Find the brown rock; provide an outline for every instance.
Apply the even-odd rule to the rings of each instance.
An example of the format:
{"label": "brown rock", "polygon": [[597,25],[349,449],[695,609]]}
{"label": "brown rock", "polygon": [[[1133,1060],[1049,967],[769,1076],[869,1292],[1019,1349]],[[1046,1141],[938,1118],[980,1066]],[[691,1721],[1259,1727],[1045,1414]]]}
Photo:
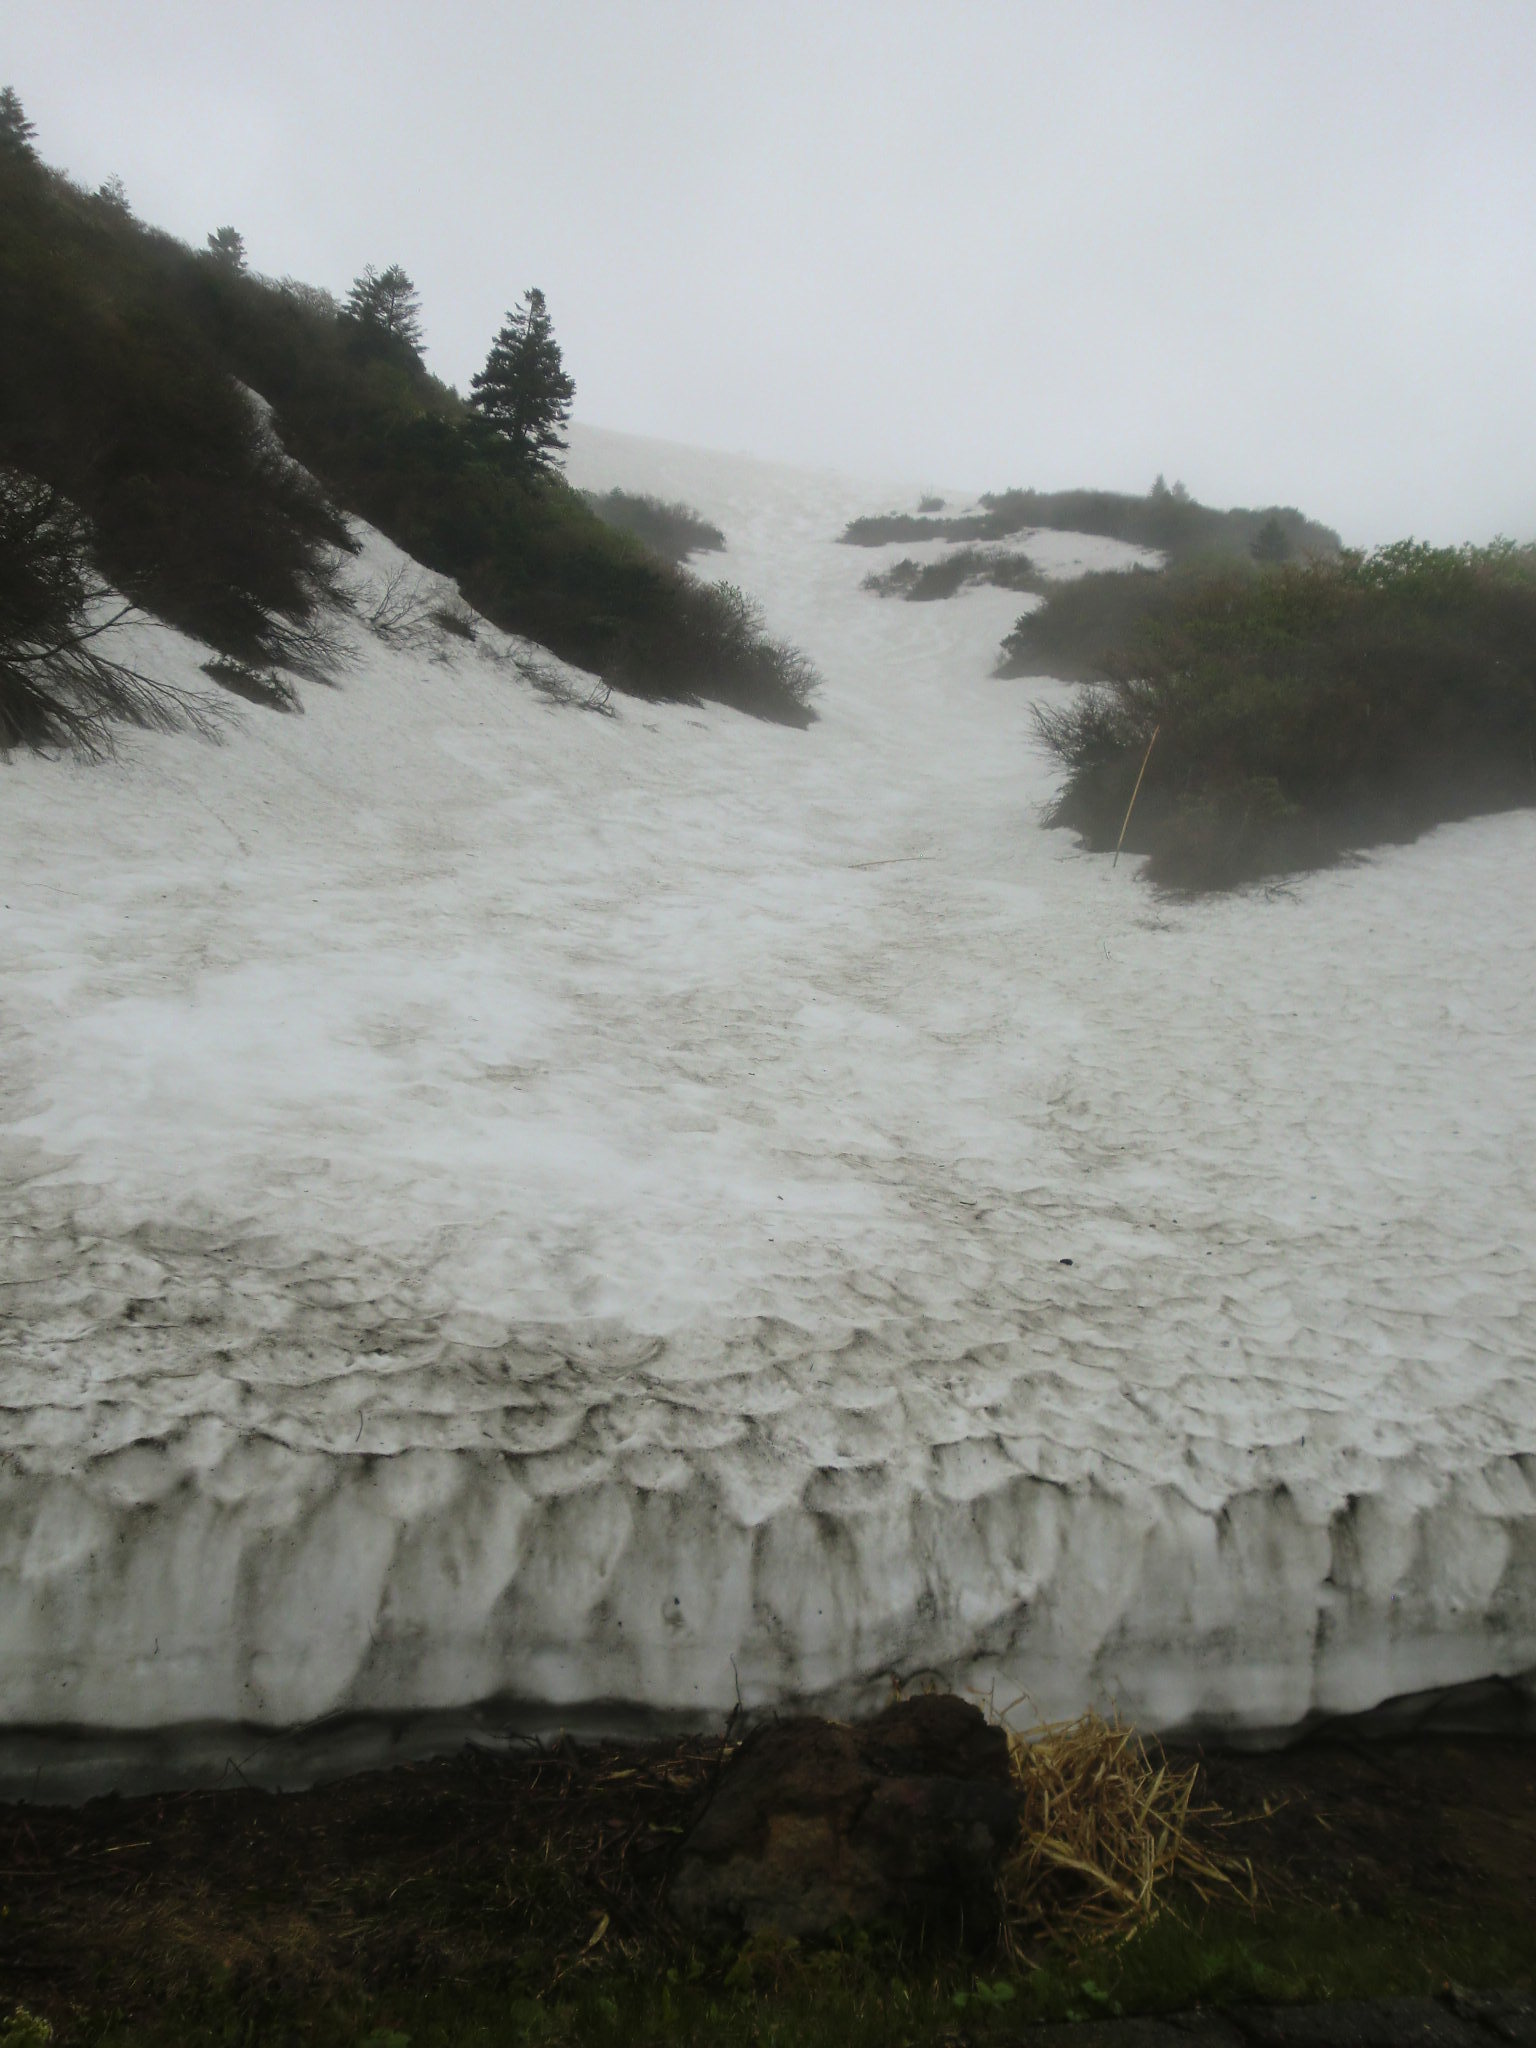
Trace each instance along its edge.
{"label": "brown rock", "polygon": [[881,1923],[981,1943],[997,1929],[997,1866],[1018,1835],[1019,1801],[1011,1783],[1006,1738],[966,1701],[944,1695],[896,1703],[870,1722],[851,1726],[808,1717],[768,1724],[751,1734],[724,1769],[713,1797],[682,1846],[669,1891],[673,1910],[686,1925],[717,1936],[770,1929],[805,1940],[825,1935],[840,1925]]}

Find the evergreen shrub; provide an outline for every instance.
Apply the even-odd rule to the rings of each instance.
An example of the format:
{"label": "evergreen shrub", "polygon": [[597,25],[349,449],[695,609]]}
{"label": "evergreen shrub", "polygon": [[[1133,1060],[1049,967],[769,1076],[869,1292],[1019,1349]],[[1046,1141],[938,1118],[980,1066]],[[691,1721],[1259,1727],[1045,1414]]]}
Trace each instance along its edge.
{"label": "evergreen shrub", "polygon": [[1067,769],[1067,781],[1048,821],[1077,829],[1091,848],[1114,847],[1144,761],[1147,767],[1125,842],[1148,855],[1152,878],[1181,887],[1219,886],[1326,863],[1361,845],[1410,838],[1438,822],[1536,802],[1536,546],[1437,548],[1406,540],[1382,549],[1262,571],[1236,565],[1158,584],[1156,602],[1132,620],[1107,665],[1111,678],[1036,714],[1041,736]]}

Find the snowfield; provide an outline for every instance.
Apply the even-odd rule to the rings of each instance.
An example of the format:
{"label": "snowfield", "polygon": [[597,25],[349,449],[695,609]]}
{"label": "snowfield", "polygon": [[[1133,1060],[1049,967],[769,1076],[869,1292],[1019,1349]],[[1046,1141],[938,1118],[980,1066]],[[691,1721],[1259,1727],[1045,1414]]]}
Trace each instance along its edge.
{"label": "snowfield", "polygon": [[[0,1775],[45,1790],[193,1774],[235,1755],[249,1775],[469,1727],[712,1722],[735,1701],[860,1709],[927,1672],[1049,1716],[1113,1704],[1148,1727],[1260,1737],[1428,1689],[1536,1674],[1536,815],[1478,820],[1274,892],[1174,904],[1038,823],[1053,782],[1029,710],[1064,686],[988,677],[1020,598],[991,588],[918,606],[869,596],[859,580],[906,552],[835,546],[845,520],[916,496],[587,430],[573,436],[573,480],[684,496],[727,533],[705,570],[741,582],[824,670],[819,723],[802,734],[720,711],[615,700],[611,718],[532,686],[502,635],[390,649],[351,622],[355,661],[336,689],[303,685],[304,718],[239,707],[223,743],[129,735],[114,764],[0,763]],[[146,625],[137,652],[191,687],[202,650]],[[1060,574],[1130,552],[1059,536],[1032,551]],[[371,535],[349,578],[376,585],[399,556]]]}

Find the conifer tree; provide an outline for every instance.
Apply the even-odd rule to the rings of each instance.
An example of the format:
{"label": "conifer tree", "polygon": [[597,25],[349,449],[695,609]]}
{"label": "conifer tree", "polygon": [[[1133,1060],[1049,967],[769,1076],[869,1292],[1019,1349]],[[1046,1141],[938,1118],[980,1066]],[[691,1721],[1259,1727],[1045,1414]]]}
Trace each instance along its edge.
{"label": "conifer tree", "polygon": [[35,159],[33,140],[36,131],[33,123],[26,117],[21,100],[13,87],[7,86],[0,90],[0,156]]}
{"label": "conifer tree", "polygon": [[247,269],[247,258],[243,237],[238,230],[231,226],[223,226],[207,235],[207,253],[222,265],[242,275]]}
{"label": "conifer tree", "polygon": [[566,446],[564,435],[576,387],[565,370],[542,292],[534,287],[526,292],[521,306],[510,314],[491,347],[484,369],[471,379],[471,404],[520,466],[534,475],[552,475]]}
{"label": "conifer tree", "polygon": [[1261,565],[1272,566],[1286,562],[1291,556],[1291,542],[1284,525],[1277,515],[1271,514],[1251,542],[1249,552],[1252,559]]}
{"label": "conifer tree", "polygon": [[419,357],[424,342],[419,293],[403,267],[395,263],[379,273],[368,265],[350,288],[345,308],[346,316],[363,328],[393,337]]}
{"label": "conifer tree", "polygon": [[92,757],[110,752],[112,726],[121,720],[148,729],[211,728],[203,712],[174,686],[133,669],[109,653],[112,631],[133,613],[132,605],[121,602],[111,611],[112,594],[90,567],[93,537],[86,517],[49,484],[13,469],[0,466],[0,762],[14,748],[70,748]]}

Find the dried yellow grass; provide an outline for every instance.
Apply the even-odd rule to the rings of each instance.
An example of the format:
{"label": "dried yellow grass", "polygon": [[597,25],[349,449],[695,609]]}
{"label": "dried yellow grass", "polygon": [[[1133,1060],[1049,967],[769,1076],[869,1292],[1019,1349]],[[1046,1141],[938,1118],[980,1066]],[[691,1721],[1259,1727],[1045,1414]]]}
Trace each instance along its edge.
{"label": "dried yellow grass", "polygon": [[1251,1890],[1252,1869],[1222,1855],[1191,1838],[1191,1823],[1214,1818],[1213,1811],[1192,1805],[1199,1767],[1176,1769],[1149,1752],[1133,1729],[1090,1712],[1075,1720],[1008,1734],[1011,1768],[1025,1803],[1018,1849],[1001,1870],[1003,1945],[1015,1960],[1044,1941],[1070,1944],[1121,1939],[1157,1915],[1166,1886],[1176,1877],[1204,1900],[1218,1892]]}

